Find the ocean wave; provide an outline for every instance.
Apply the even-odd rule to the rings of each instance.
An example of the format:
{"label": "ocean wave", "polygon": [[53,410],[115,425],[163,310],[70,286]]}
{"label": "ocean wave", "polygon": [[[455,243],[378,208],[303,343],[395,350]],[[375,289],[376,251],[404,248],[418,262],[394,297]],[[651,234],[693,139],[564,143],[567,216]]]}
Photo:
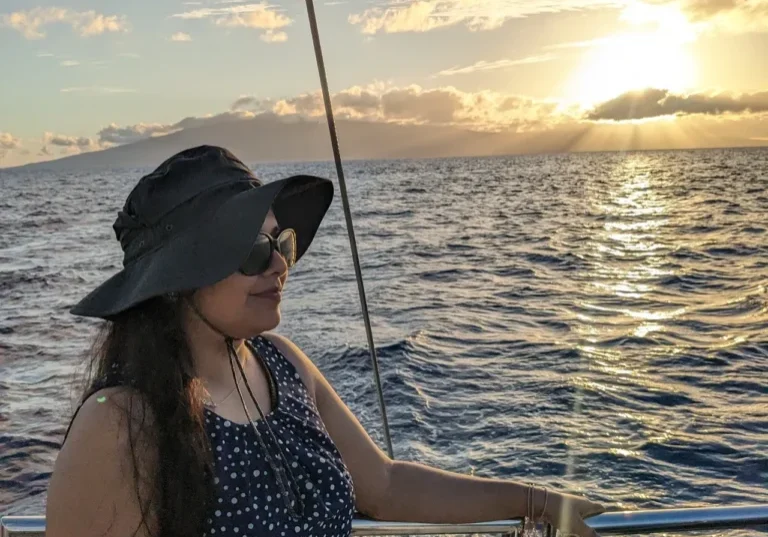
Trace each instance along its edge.
{"label": "ocean wave", "polygon": [[[629,508],[768,501],[764,448],[768,423],[768,394],[763,387],[768,370],[768,296],[765,292],[768,257],[762,215],[768,214],[768,150],[565,155],[484,159],[350,162],[350,194],[384,396],[397,456],[453,469],[542,482]],[[69,315],[69,307],[123,265],[111,224],[138,172],[117,172],[106,176],[40,174],[5,178],[0,211],[0,466],[0,503],[14,513],[41,514],[50,470],[76,393],[72,382],[99,322]],[[280,331],[292,336],[319,367],[376,442],[383,446],[381,417],[340,201],[335,201],[311,248],[289,277]],[[291,164],[292,173],[319,173],[326,164]],[[55,200],[43,200],[38,193],[55,183],[61,187]],[[284,165],[265,166],[266,175],[282,173]]]}

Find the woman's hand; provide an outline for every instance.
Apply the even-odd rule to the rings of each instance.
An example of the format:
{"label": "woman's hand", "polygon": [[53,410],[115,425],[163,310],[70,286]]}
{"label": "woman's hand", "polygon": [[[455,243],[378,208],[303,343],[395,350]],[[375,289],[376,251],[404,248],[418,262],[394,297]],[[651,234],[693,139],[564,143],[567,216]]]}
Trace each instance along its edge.
{"label": "woman's hand", "polygon": [[[543,518],[547,522],[560,531],[562,537],[566,537],[570,535],[576,535],[580,537],[597,537],[597,533],[584,522],[586,518],[605,512],[605,506],[578,496],[548,490],[548,496]],[[536,505],[542,506],[544,496],[541,489],[536,489]],[[536,511],[533,516],[537,517],[541,511]]]}

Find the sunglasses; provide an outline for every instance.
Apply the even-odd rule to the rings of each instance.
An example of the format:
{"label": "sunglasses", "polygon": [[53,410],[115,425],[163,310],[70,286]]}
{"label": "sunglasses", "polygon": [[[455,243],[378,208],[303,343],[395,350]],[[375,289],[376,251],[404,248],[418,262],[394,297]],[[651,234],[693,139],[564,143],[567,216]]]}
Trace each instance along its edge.
{"label": "sunglasses", "polygon": [[292,229],[288,228],[280,232],[276,239],[269,234],[264,232],[260,232],[251,249],[246,259],[242,264],[240,268],[240,272],[248,276],[252,276],[261,274],[267,270],[270,265],[273,252],[276,251],[284,258],[288,268],[294,267],[296,261],[297,249],[296,232]]}

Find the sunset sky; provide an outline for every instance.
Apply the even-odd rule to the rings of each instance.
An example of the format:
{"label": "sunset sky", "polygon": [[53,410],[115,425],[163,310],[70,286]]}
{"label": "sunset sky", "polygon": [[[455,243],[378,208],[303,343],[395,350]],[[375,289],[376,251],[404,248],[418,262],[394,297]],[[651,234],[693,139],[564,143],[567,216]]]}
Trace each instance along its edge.
{"label": "sunset sky", "polygon": [[[338,117],[373,121],[459,126],[467,129],[500,132],[552,132],[585,124],[606,130],[627,122],[658,138],[660,148],[669,140],[689,140],[692,147],[705,139],[717,145],[768,145],[768,0],[605,1],[601,0],[318,0],[316,6],[335,109]],[[2,0],[0,12],[0,168],[81,152],[92,151],[214,122],[223,122],[267,112],[283,116],[324,117],[304,1],[251,3],[229,0],[177,1],[68,0],[51,4],[30,0]]]}

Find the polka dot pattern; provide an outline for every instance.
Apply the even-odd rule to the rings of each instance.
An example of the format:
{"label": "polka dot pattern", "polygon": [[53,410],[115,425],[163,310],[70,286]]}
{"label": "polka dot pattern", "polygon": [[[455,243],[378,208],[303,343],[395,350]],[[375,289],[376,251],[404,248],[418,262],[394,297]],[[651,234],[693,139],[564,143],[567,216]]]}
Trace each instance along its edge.
{"label": "polka dot pattern", "polygon": [[[355,497],[351,476],[323,423],[316,406],[293,364],[267,339],[260,336],[251,341],[258,354],[262,357],[277,386],[277,400],[271,413],[254,423],[263,439],[271,438],[265,422],[269,424],[289,464],[305,506],[305,515],[299,519],[292,516],[282,500],[276,479],[251,426],[230,421],[207,409],[205,417],[206,427],[214,454],[216,499],[207,521],[205,536],[228,537],[237,536],[282,537],[348,537],[351,533],[351,524],[354,513]],[[270,440],[266,441],[275,460],[280,456]]]}

